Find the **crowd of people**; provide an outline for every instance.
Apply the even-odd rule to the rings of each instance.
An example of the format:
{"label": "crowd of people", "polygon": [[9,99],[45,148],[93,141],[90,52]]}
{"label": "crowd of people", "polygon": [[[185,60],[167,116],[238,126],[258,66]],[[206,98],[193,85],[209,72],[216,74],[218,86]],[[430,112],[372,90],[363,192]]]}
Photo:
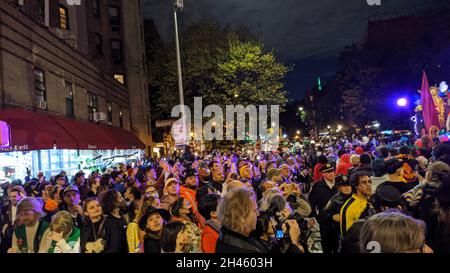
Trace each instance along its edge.
{"label": "crowd of people", "polygon": [[81,171],[70,177],[64,171],[48,179],[40,172],[36,177],[4,184],[1,202],[0,229],[0,252],[5,253],[303,253],[365,253],[372,252],[395,253],[450,253],[450,143],[422,139],[419,146],[404,138],[399,140],[356,137],[352,139],[323,139],[319,141],[303,141],[300,146],[280,146],[276,151],[262,152],[258,144],[237,146],[228,149],[208,151],[196,156],[189,146],[183,154],[161,159],[120,164],[114,168],[85,174]]}

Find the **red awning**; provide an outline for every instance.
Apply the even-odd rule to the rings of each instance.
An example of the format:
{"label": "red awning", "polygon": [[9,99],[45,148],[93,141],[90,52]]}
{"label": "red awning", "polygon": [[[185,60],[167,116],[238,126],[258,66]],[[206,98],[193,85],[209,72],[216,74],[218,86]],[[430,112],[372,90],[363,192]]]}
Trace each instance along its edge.
{"label": "red awning", "polygon": [[57,149],[101,150],[126,149],[145,149],[145,145],[132,133],[117,127],[99,125],[89,122],[85,122],[67,118],[54,116],[50,116],[22,109],[6,109],[0,111],[0,119],[8,123],[11,128],[11,149],[2,149],[2,151],[52,149],[56,143]]}
{"label": "red awning", "polygon": [[5,109],[0,111],[0,120],[5,121],[11,127],[11,148],[5,148],[1,151],[22,151],[29,150],[52,149],[56,143],[57,149],[77,149],[77,143],[75,139],[58,125],[52,117],[34,112],[21,109]]}
{"label": "red awning", "polygon": [[54,117],[55,121],[59,124],[61,128],[71,134],[77,141],[78,145],[78,149],[83,150],[103,150],[114,149],[114,144],[112,139],[108,135],[102,127],[96,124],[92,123],[79,121],[71,119],[59,117]]}
{"label": "red awning", "polygon": [[113,142],[116,146],[114,147],[117,149],[145,149],[146,147],[138,138],[137,136],[132,133],[122,129],[120,128],[107,126],[101,126],[113,140]]}

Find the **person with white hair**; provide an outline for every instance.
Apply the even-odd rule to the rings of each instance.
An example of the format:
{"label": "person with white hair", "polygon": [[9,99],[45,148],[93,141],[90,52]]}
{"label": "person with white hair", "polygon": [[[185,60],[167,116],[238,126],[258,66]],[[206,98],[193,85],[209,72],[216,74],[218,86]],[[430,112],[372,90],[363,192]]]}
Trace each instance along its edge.
{"label": "person with white hair", "polygon": [[43,205],[36,198],[28,197],[23,199],[18,203],[17,212],[17,225],[14,231],[12,243],[12,247],[8,249],[8,253],[45,253],[49,248],[47,239],[49,235],[49,223],[42,220],[43,216],[45,215],[42,209]]}

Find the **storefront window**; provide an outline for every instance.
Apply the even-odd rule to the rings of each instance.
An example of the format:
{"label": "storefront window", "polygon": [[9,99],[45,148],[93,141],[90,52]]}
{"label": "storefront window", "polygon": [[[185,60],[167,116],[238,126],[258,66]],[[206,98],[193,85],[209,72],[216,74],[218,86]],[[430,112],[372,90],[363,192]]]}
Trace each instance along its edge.
{"label": "storefront window", "polygon": [[62,150],[52,149],[50,150],[45,150],[21,152],[0,153],[0,184],[9,181],[16,179],[20,179],[23,183],[27,174],[27,168],[31,169],[31,176],[35,178],[39,170],[43,172],[47,180],[52,176],[59,174],[62,170],[66,171],[70,179],[80,169],[88,173],[97,169],[103,171],[109,168],[116,167],[118,163],[125,163],[130,161],[134,161],[142,157],[144,152],[143,150],[79,150]]}

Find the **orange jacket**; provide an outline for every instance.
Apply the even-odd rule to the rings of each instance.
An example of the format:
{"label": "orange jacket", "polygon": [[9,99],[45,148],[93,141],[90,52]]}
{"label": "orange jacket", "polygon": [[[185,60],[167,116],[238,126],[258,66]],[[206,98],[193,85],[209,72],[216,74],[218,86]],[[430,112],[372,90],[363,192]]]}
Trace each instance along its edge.
{"label": "orange jacket", "polygon": [[199,228],[203,229],[204,225],[205,225],[205,221],[204,217],[202,217],[198,211],[198,206],[196,199],[196,190],[190,189],[186,187],[182,186],[180,188],[180,196],[185,199],[189,201],[191,204],[193,209],[193,213],[194,213],[198,221],[197,225],[198,223]]}
{"label": "orange jacket", "polygon": [[205,225],[204,229],[202,230],[201,239],[201,248],[203,253],[215,253],[216,251],[216,244],[219,237],[219,233],[212,227],[209,225]]}

